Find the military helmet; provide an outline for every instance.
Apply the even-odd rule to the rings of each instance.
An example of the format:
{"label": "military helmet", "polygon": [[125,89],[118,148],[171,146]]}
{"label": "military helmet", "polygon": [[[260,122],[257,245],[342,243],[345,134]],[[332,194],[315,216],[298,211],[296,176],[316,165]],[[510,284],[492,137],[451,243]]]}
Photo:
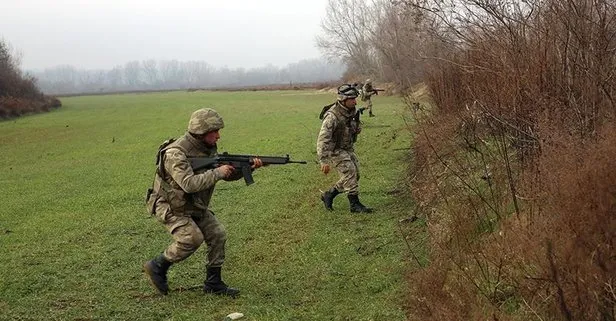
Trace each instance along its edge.
{"label": "military helmet", "polygon": [[188,126],[188,132],[199,135],[218,130],[224,127],[224,123],[222,118],[215,110],[208,108],[202,108],[192,113]]}
{"label": "military helmet", "polygon": [[367,79],[366,82],[366,84],[371,84],[372,82],[372,80],[371,79]]}
{"label": "military helmet", "polygon": [[339,87],[338,88],[338,93],[337,91],[339,101],[343,101],[347,99],[356,98],[359,96],[359,92],[358,92],[357,88],[352,85],[348,84],[344,84]]}

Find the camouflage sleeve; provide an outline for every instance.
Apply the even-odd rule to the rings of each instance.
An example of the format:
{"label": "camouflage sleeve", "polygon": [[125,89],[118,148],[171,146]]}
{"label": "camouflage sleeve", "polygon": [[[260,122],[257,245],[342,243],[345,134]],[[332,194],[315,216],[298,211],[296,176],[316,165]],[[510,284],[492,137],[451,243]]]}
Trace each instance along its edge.
{"label": "camouflage sleeve", "polygon": [[170,148],[165,152],[164,159],[164,166],[165,170],[182,189],[187,193],[193,193],[214,187],[217,181],[221,179],[216,170],[208,170],[203,173],[199,174],[194,173],[186,156],[182,151],[176,148]]}
{"label": "camouflage sleeve", "polygon": [[333,133],[335,129],[336,125],[336,119],[334,115],[328,113],[323,120],[322,124],[317,140],[317,155],[318,159],[321,164],[325,164],[333,151],[335,146],[335,142],[333,140]]}

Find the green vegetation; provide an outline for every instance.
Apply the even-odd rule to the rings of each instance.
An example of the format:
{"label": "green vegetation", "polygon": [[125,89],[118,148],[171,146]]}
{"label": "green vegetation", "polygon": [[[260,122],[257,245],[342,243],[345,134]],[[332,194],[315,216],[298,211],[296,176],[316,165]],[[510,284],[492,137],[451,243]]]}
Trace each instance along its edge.
{"label": "green vegetation", "polygon": [[[187,92],[75,97],[62,99],[63,109],[0,123],[2,205],[0,211],[0,319],[47,320],[220,320],[230,312],[242,312],[247,320],[404,320],[405,274],[410,265],[405,242],[398,228],[398,220],[410,215],[411,208],[396,200],[397,184],[405,172],[410,136],[405,124],[404,106],[396,97],[375,97],[375,118],[366,117],[363,131],[356,146],[362,165],[362,202],[377,209],[376,215],[350,215],[346,197],[337,197],[333,214],[325,212],[319,199],[319,189],[325,189],[337,179],[337,175],[322,176],[315,161],[315,142],[320,123],[318,116],[321,107],[334,99],[334,94],[309,91],[272,91],[268,92]],[[243,290],[238,299],[205,296],[202,291],[204,249],[170,270],[170,295],[163,297],[156,294],[142,273],[143,263],[164,249],[171,239],[159,223],[146,214],[143,197],[153,178],[155,150],[164,139],[182,135],[191,112],[205,106],[215,107],[225,119],[226,126],[221,132],[220,151],[282,156],[289,153],[293,159],[310,161],[308,165],[271,166],[254,172],[255,184],[247,188],[243,181],[219,183],[211,207],[228,229],[227,259],[223,274],[227,283]]]}

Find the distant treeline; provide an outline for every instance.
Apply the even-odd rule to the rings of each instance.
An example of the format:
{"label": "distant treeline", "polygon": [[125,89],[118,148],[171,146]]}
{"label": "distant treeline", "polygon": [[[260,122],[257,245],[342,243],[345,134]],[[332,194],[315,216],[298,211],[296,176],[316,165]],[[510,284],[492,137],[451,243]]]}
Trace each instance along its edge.
{"label": "distant treeline", "polygon": [[51,109],[61,107],[61,103],[57,98],[46,96],[37,88],[35,79],[29,75],[23,74],[19,68],[16,59],[11,53],[11,49],[8,44],[0,39],[0,119],[12,118],[26,114],[50,110]]}
{"label": "distant treeline", "polygon": [[126,91],[139,91],[205,88],[235,88],[278,84],[285,85],[325,82],[340,79],[346,68],[342,63],[331,63],[316,59],[290,64],[282,68],[270,65],[264,67],[248,69],[240,68],[232,69],[224,67],[216,68],[203,61],[182,61],[174,60],[158,61],[154,60],[138,61],[132,61],[109,70],[87,70],[65,65],[47,69],[43,71],[35,71],[31,72],[38,80],[39,88],[44,92],[50,94],[103,93]]}

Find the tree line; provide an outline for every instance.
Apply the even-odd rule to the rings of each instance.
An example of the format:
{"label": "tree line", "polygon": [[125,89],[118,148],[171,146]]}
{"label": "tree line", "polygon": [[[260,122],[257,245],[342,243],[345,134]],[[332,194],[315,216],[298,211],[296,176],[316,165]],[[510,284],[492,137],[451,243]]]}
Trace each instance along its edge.
{"label": "tree line", "polygon": [[250,69],[240,68],[215,67],[203,61],[154,60],[136,61],[131,61],[108,70],[99,70],[81,69],[68,65],[54,67],[39,71],[30,72],[37,80],[38,86],[43,92],[53,94],[98,93],[125,91],[158,90],[188,89],[235,88],[252,86],[281,84],[286,85],[325,82],[339,79],[345,69],[344,64],[316,59],[312,59],[290,64],[284,67],[277,67],[273,65]]}

